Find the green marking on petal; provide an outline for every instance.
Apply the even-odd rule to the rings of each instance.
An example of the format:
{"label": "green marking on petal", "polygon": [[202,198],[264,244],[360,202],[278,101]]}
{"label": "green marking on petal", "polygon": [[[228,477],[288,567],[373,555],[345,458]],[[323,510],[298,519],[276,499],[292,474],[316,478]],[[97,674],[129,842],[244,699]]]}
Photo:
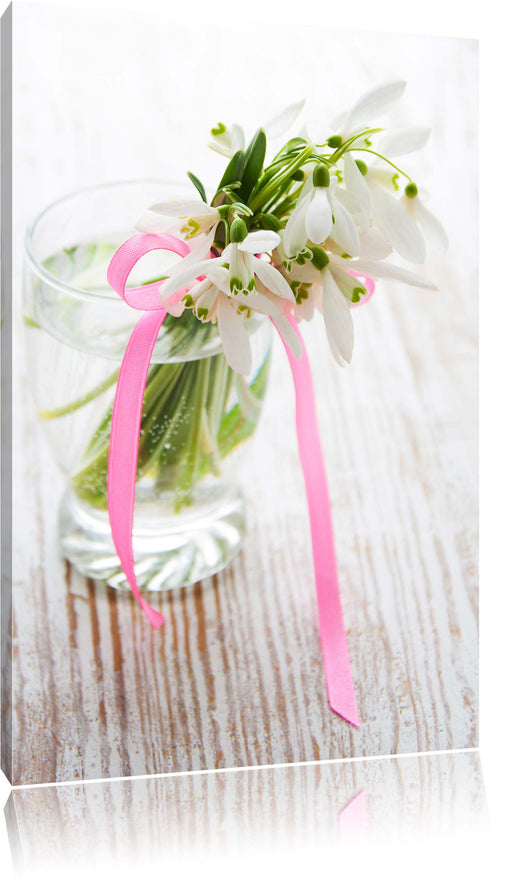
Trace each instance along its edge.
{"label": "green marking on petal", "polygon": [[329,258],[326,253],[324,249],[316,246],[312,246],[311,249],[312,255],[311,262],[315,268],[321,271],[329,262]]}
{"label": "green marking on petal", "polygon": [[219,122],[217,127],[211,129],[211,134],[214,136],[219,136],[225,133],[226,131],[226,127],[223,123]]}
{"label": "green marking on petal", "polygon": [[235,277],[231,277],[229,281],[230,291],[236,293],[243,290],[243,283],[239,278]]}
{"label": "green marking on petal", "polygon": [[392,182],[395,189],[397,191],[399,190],[399,186],[398,181],[399,177],[399,173],[395,173],[392,177]]}
{"label": "green marking on petal", "polygon": [[362,299],[360,298],[366,296],[368,292],[365,288],[361,287],[355,287],[352,292],[352,302],[357,303]]}

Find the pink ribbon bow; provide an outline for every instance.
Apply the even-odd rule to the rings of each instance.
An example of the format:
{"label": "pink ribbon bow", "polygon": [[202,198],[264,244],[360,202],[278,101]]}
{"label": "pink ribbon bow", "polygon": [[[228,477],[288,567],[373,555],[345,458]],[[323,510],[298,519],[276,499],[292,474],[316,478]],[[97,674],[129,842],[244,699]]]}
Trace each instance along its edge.
{"label": "pink ribbon bow", "polygon": [[[139,439],[145,386],[152,355],[160,328],[167,314],[159,294],[160,282],[126,290],[126,285],[131,271],[141,257],[152,250],[165,249],[184,257],[190,251],[185,242],[173,236],[139,233],[127,240],[113,256],[107,274],[109,284],[123,300],[133,308],[144,312],[134,328],[124,355],[118,378],[112,414],[107,480],[107,504],[113,540],[123,570],[133,593],[152,626],[158,629],[166,619],[141,596],[134,568],[133,542],[132,538]],[[299,448],[309,507],[322,651],[330,706],[336,713],[355,726],[360,727],[340,600],[327,482],[316,417],[312,376],[304,344],[293,317],[289,316],[289,320],[302,343],[302,357],[295,358],[283,340],[293,375],[296,397],[296,422]],[[365,276],[369,295],[373,294],[374,282]]]}

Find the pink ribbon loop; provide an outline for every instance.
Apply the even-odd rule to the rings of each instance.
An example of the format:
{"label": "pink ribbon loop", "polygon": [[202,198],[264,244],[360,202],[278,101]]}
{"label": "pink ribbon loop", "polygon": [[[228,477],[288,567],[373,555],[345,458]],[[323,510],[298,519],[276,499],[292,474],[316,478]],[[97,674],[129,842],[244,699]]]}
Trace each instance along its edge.
{"label": "pink ribbon loop", "polygon": [[133,524],[140,429],[145,388],[151,359],[160,328],[167,314],[159,295],[160,282],[127,290],[126,286],[130,273],[140,258],[150,251],[164,249],[184,257],[189,251],[188,245],[175,237],[141,233],[131,237],[117,250],[108,268],[107,278],[110,285],[125,302],[136,309],[145,311],[135,327],[128,343],[120,369],[112,413],[107,476],[107,505],[113,540],[122,568],[134,595],[153,628],[159,628],[166,619],[141,596],[134,568],[133,539]]}

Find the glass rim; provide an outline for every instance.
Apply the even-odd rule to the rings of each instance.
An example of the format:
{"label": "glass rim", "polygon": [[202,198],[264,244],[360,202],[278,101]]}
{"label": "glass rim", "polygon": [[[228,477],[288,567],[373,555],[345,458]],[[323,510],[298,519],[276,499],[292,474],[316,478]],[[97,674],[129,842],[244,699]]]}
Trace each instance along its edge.
{"label": "glass rim", "polygon": [[93,292],[70,285],[65,281],[55,276],[45,268],[33,253],[33,239],[37,226],[51,210],[68,201],[84,194],[122,187],[150,185],[163,185],[171,187],[186,186],[184,182],[171,181],[167,179],[151,178],[142,178],[106,182],[77,189],[62,196],[53,201],[42,209],[27,227],[24,239],[24,256],[37,276],[51,286],[80,299],[110,299],[116,297],[115,292]]}

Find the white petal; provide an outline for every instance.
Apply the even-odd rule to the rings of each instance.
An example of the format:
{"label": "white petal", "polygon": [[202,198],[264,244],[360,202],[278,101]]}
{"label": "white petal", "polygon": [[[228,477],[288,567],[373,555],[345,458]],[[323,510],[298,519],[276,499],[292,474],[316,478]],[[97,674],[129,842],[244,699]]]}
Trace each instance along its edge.
{"label": "white petal", "polygon": [[377,230],[372,228],[360,235],[360,244],[359,259],[381,260],[387,257],[392,251],[392,247],[388,240]]}
{"label": "white petal", "polygon": [[285,342],[295,358],[299,360],[302,355],[302,348],[300,340],[287,318],[282,314],[276,317],[273,317],[273,321]]}
{"label": "white petal", "polygon": [[242,318],[237,314],[229,302],[229,298],[219,295],[217,310],[217,318],[219,333],[227,361],[231,368],[240,374],[249,375],[251,368],[251,355],[250,340]]}
{"label": "white petal", "polygon": [[270,264],[260,259],[253,257],[251,263],[254,274],[258,277],[265,287],[280,297],[295,303],[295,299],[292,290],[281,273],[274,267]]}
{"label": "white petal", "polygon": [[168,313],[175,317],[180,317],[185,309],[185,305],[180,299],[185,290],[173,290],[166,280],[160,287],[159,292],[163,305]]}
{"label": "white petal", "polygon": [[333,214],[329,197],[328,189],[324,187],[315,187],[313,193],[312,198],[306,214],[305,227],[308,238],[315,244],[321,244],[329,235],[333,225]]}
{"label": "white petal", "polygon": [[135,225],[135,229],[141,232],[150,233],[176,233],[183,224],[182,220],[177,218],[147,210],[143,214],[137,221]]}
{"label": "white petal", "polygon": [[371,218],[371,195],[367,184],[355,161],[351,155],[347,153],[344,158],[344,181],[346,189],[353,197],[358,208],[358,215],[357,219],[362,229],[367,230],[369,226]]}
{"label": "white petal", "polygon": [[426,253],[424,240],[415,222],[400,200],[395,199],[378,185],[371,184],[372,197],[374,214],[374,226],[380,231],[383,236],[389,240],[397,252],[405,259],[414,263],[422,263],[425,259]]}
{"label": "white petal", "polygon": [[355,273],[359,272],[366,275],[377,278],[388,278],[403,282],[406,284],[426,289],[437,290],[436,286],[428,280],[419,276],[404,268],[391,264],[379,261],[363,260],[358,260],[347,264]]}
{"label": "white petal", "polygon": [[217,209],[208,205],[201,200],[193,199],[187,200],[173,201],[166,203],[158,203],[150,206],[149,210],[164,215],[181,219],[185,218],[210,215],[214,218],[218,218],[219,214]]}
{"label": "white petal", "polygon": [[353,256],[359,254],[359,234],[353,218],[342,203],[335,198],[331,202],[335,221],[331,235],[332,237],[344,251]]}
{"label": "white petal", "polygon": [[431,130],[427,127],[414,126],[400,128],[388,133],[383,134],[379,139],[378,145],[378,149],[380,153],[387,157],[395,157],[405,155],[423,148],[429,139]]}
{"label": "white petal", "polygon": [[238,244],[239,250],[253,254],[270,252],[280,244],[281,240],[280,235],[276,232],[268,230],[258,230],[248,234],[242,242]]}
{"label": "white petal", "polygon": [[285,279],[287,275],[293,280],[309,283],[318,282],[320,281],[320,271],[316,269],[310,261],[307,261],[304,265],[300,265],[295,262],[292,265],[291,273],[287,274],[285,269],[284,271]]}
{"label": "white petal", "polygon": [[435,215],[427,209],[419,198],[415,196],[416,206],[416,217],[419,225],[425,237],[434,249],[446,254],[449,244],[447,235],[441,223]]}
{"label": "white petal", "polygon": [[230,146],[217,142],[210,142],[209,147],[220,154],[228,158],[231,158],[234,152]]}
{"label": "white petal", "polygon": [[194,246],[185,257],[171,266],[167,273],[170,276],[179,269],[206,259],[211,255],[211,249],[215,234],[213,230],[209,235],[201,234],[194,238]]}
{"label": "white petal", "polygon": [[299,102],[290,105],[266,123],[263,128],[269,138],[274,138],[281,137],[293,124],[301,111],[305,103],[305,98]]}
{"label": "white petal", "polygon": [[[220,265],[214,265],[208,269],[208,277],[221,291],[230,296],[229,278],[230,274],[228,269]],[[212,265],[213,261],[211,261]]]}
{"label": "white petal", "polygon": [[343,111],[337,115],[330,121],[329,126],[330,130],[333,132],[345,131],[345,122],[348,116],[348,111]]}
{"label": "white petal", "polygon": [[296,304],[294,308],[294,314],[297,321],[311,321],[315,315],[315,310],[317,307],[321,311],[322,288],[321,284],[314,284],[309,291],[308,297],[299,304]]}
{"label": "white petal", "polygon": [[395,81],[380,86],[365,93],[356,103],[349,112],[347,117],[344,123],[343,130],[345,134],[349,134],[363,128],[384,113],[401,97],[406,85],[406,81]]}
{"label": "white petal", "polygon": [[248,256],[239,250],[236,244],[233,244],[234,248],[229,261],[229,271],[231,280],[237,280],[240,284],[236,286],[243,290],[247,288],[251,278],[251,273],[250,266],[248,262]]}
{"label": "white petal", "polygon": [[353,193],[351,193],[347,190],[341,187],[337,187],[335,191],[335,195],[338,202],[342,204],[352,216],[356,216],[360,209],[358,202]]}
{"label": "white petal", "polygon": [[311,192],[304,198],[300,199],[287,222],[282,236],[283,246],[287,255],[292,256],[298,254],[305,246],[308,238],[305,227],[305,221],[307,212],[311,198]]}
{"label": "white petal", "polygon": [[275,301],[261,293],[253,291],[245,294],[231,295],[231,300],[235,302],[246,306],[262,314],[274,317],[282,314],[282,299],[280,306],[277,297]]}
{"label": "white petal", "polygon": [[231,146],[232,154],[236,153],[239,150],[243,150],[245,146],[245,135],[243,129],[238,124],[234,124],[231,128]]}
{"label": "white petal", "polygon": [[185,259],[170,270],[168,279],[166,284],[167,295],[172,291],[178,290],[190,283],[198,277],[208,272],[211,266],[211,259],[207,259],[199,262],[186,262],[186,259]]}
{"label": "white petal", "polygon": [[323,314],[329,343],[335,359],[342,365],[350,362],[352,355],[354,340],[353,322],[348,302],[340,292],[329,271],[323,270]]}

